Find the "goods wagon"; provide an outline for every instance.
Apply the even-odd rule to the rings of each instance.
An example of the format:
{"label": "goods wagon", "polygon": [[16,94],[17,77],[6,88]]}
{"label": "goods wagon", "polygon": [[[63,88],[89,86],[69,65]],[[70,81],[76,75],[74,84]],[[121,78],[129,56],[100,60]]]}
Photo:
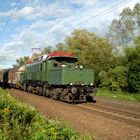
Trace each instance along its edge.
{"label": "goods wagon", "polygon": [[19,87],[19,83],[21,83],[22,79],[21,80],[22,76],[22,75],[25,70],[25,66],[20,67],[12,68],[8,69],[0,70],[0,79],[1,85],[8,87],[17,87],[18,88]]}

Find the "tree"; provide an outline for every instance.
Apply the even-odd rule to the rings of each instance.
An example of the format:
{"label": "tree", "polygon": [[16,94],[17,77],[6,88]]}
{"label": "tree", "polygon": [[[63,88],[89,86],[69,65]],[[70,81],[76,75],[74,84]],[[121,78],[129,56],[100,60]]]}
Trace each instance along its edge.
{"label": "tree", "polygon": [[115,47],[119,44],[122,44],[120,43],[121,41],[121,36],[119,32],[120,32],[119,28],[120,30],[120,21],[119,21],[116,19],[114,19],[111,24],[109,28],[109,32],[107,34],[107,38],[108,38],[111,43],[112,41],[113,46],[115,51],[118,51],[119,48]]}
{"label": "tree", "polygon": [[58,51],[64,51],[62,52],[66,51],[66,45],[62,43],[58,43],[55,48],[57,52]]}
{"label": "tree", "polygon": [[134,13],[135,25],[138,29],[137,32],[138,30],[138,35],[140,35],[140,3],[138,3],[134,6],[133,13]]}
{"label": "tree", "polygon": [[133,47],[126,48],[125,53],[125,64],[128,69],[128,81],[129,89],[127,89],[131,92],[136,92],[140,91],[140,36],[135,42],[135,46]]}
{"label": "tree", "polygon": [[128,71],[127,67],[123,66],[117,66],[113,69],[110,69],[105,75],[104,77],[102,72],[101,74],[100,72],[100,76],[102,84],[100,85],[108,87],[110,90],[115,91],[121,91],[121,90],[125,91],[127,89],[128,85]]}
{"label": "tree", "polygon": [[47,46],[49,47],[45,47],[41,52],[41,56],[43,54],[48,54],[52,51],[52,47],[51,46]]}
{"label": "tree", "polygon": [[79,63],[89,68],[94,68],[96,73],[95,76],[97,77],[95,78],[99,83],[98,73],[102,70],[109,71],[107,70],[111,67],[114,67],[113,61],[114,59],[112,55],[112,47],[110,43],[104,38],[98,36],[94,33],[89,32],[85,30],[75,30],[72,34],[72,35],[66,38],[66,40],[67,50],[75,53],[79,58]]}
{"label": "tree", "polygon": [[122,36],[125,40],[123,41],[131,42],[129,41],[133,40],[134,34],[134,19],[133,21],[134,17],[133,12],[129,7],[125,8],[124,8],[120,15],[121,29],[123,31],[124,31]]}
{"label": "tree", "polygon": [[122,46],[121,51],[125,46],[133,44],[135,39],[140,33],[140,3],[137,3],[133,9],[132,11],[130,8],[131,7],[127,7],[123,9],[119,16],[119,18],[118,20],[116,19],[113,20],[109,28],[109,30],[107,34],[107,37],[111,43],[116,46],[115,48],[119,47],[120,50],[120,46],[121,48]]}
{"label": "tree", "polygon": [[16,59],[16,65],[12,65],[15,67],[18,66],[22,66],[29,62],[30,60],[29,56],[26,56],[22,57],[18,58],[20,59]]}

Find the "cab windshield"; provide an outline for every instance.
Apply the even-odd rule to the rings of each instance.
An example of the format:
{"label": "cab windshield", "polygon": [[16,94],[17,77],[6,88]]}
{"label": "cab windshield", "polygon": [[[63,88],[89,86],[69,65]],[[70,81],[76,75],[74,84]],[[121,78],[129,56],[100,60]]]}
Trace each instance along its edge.
{"label": "cab windshield", "polygon": [[71,63],[75,63],[79,60],[75,57],[54,57],[53,59],[61,63],[62,62]]}
{"label": "cab windshield", "polygon": [[54,57],[50,59],[53,60],[54,60],[54,67],[65,67],[72,68],[77,64],[75,63],[79,60],[75,57]]}

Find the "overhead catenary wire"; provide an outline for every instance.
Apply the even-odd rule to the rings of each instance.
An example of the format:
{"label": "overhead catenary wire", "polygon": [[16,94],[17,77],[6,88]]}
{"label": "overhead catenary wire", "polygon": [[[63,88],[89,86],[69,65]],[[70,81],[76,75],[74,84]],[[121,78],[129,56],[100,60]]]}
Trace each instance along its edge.
{"label": "overhead catenary wire", "polygon": [[[9,15],[7,20],[6,23],[5,23],[3,28],[2,29],[0,33],[0,40],[5,31],[10,21],[11,17],[12,17],[17,6],[20,0],[16,0],[15,4],[12,10],[11,11],[10,15]],[[23,51],[25,55],[27,52],[26,53]],[[24,50],[26,51],[25,47]],[[17,53],[17,52],[16,51],[16,53]]]}
{"label": "overhead catenary wire", "polygon": [[[95,20],[96,19],[97,19],[107,14],[108,14],[114,10],[126,4],[131,1],[133,0],[125,0],[123,1],[122,1],[105,10],[101,12],[96,15],[93,16],[88,19],[85,20],[81,23],[76,26],[71,28],[66,31],[61,33],[62,35],[59,34],[58,36],[53,36],[55,37],[48,41],[47,44],[51,45],[55,45],[55,43],[50,43],[53,42],[57,39],[61,38],[61,37],[66,35],[67,34],[71,31],[76,29],[84,25],[85,25],[90,22]],[[42,43],[43,42],[38,42],[40,43],[43,45],[47,45],[45,43],[47,42]]]}
{"label": "overhead catenary wire", "polygon": [[16,0],[16,1],[15,5],[10,14],[1,32],[0,33],[0,38],[1,38],[6,29],[11,18],[16,8],[19,1],[20,0]]}
{"label": "overhead catenary wire", "polygon": [[[10,21],[11,17],[12,17],[17,6],[20,0],[16,0],[15,4],[12,10],[11,11],[11,12],[5,24],[4,25],[4,26],[0,33],[0,40],[5,31]],[[23,53],[26,54],[27,54],[27,51],[24,47]],[[16,51],[16,53],[17,53],[17,52]]]}

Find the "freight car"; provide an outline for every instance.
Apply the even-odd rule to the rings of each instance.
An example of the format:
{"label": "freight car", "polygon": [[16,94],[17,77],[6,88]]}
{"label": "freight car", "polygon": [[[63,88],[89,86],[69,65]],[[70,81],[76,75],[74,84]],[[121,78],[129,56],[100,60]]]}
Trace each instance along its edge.
{"label": "freight car", "polygon": [[22,79],[21,80],[22,75],[25,71],[25,66],[23,66],[21,67],[12,68],[8,69],[0,70],[0,85],[4,87],[11,87],[20,88],[21,87],[21,83]]}
{"label": "freight car", "polygon": [[0,70],[0,86],[4,87],[7,86],[8,82],[8,75],[7,77],[8,73],[8,69],[4,69]]}
{"label": "freight car", "polygon": [[[69,103],[82,102],[86,102],[90,100],[94,101],[94,94],[95,89],[94,82],[94,70],[92,69],[86,69],[82,66],[77,65],[77,60],[78,60],[72,53],[62,52],[52,52],[47,56],[43,56],[36,59],[30,64],[26,64],[25,69],[21,68],[18,68],[15,72],[14,78],[7,77],[8,81],[7,82],[12,86],[22,89],[22,90],[45,96],[51,98],[58,100],[64,101]],[[10,83],[9,79],[13,79],[11,83]],[[15,70],[10,70],[13,71]]]}

